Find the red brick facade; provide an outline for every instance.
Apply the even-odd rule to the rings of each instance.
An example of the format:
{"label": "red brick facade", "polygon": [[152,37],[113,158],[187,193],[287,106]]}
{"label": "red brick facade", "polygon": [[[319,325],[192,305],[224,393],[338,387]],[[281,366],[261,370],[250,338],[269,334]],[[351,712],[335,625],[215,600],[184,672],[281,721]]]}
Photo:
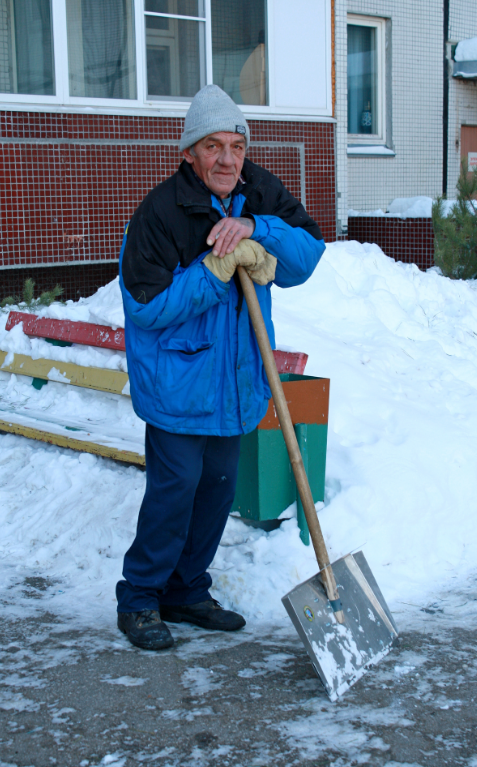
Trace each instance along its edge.
{"label": "red brick facade", "polygon": [[[78,288],[84,296],[115,274],[123,227],[141,200],[150,189],[175,171],[180,161],[178,146],[184,120],[177,118],[112,116],[7,111],[0,113],[1,213],[0,247],[1,297],[18,288],[27,276],[33,276],[42,288],[63,281],[69,297],[77,297]],[[330,123],[287,121],[250,121],[251,135],[250,158],[277,174],[293,194],[304,201],[310,215],[318,221],[327,240],[336,239],[334,125]]]}
{"label": "red brick facade", "polygon": [[413,263],[423,270],[434,266],[434,236],[431,218],[415,218],[403,219],[396,217],[357,216],[348,218],[348,240],[355,240],[362,243],[375,243],[379,245],[386,255],[404,263]]}

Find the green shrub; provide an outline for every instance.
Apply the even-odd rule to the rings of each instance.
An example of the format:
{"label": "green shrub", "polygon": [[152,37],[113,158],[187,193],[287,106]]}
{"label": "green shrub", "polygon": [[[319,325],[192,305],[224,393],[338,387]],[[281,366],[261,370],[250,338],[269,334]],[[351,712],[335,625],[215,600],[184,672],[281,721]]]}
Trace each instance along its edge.
{"label": "green shrub", "polygon": [[445,276],[455,279],[477,279],[477,200],[473,198],[477,193],[477,167],[469,176],[467,160],[464,158],[461,165],[461,171],[457,184],[457,202],[447,216],[444,215],[444,198],[440,197],[433,203],[432,216],[434,234],[435,262]]}
{"label": "green shrub", "polygon": [[60,297],[63,293],[63,288],[57,284],[52,290],[42,292],[38,298],[34,298],[34,291],[35,283],[32,278],[27,278],[24,283],[22,296],[15,295],[4,298],[0,304],[0,308],[5,308],[9,306],[24,304],[26,308],[31,309],[43,306],[48,306]]}

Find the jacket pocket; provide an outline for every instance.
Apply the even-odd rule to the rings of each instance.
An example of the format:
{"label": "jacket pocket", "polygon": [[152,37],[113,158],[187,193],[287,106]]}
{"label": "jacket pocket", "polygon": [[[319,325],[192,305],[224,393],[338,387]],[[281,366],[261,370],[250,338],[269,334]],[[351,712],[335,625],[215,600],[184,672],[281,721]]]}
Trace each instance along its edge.
{"label": "jacket pocket", "polygon": [[216,349],[214,341],[170,338],[160,342],[158,353],[155,392],[157,410],[172,416],[194,416],[213,413],[216,406]]}

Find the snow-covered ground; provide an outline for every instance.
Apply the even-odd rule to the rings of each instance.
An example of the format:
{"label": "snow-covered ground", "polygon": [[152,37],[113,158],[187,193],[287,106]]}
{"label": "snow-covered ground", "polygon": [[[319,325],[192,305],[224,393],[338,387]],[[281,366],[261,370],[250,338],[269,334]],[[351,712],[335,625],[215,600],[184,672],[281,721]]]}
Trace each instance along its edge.
{"label": "snow-covered ground", "polygon": [[[476,568],[477,548],[477,470],[477,289],[473,282],[450,281],[433,269],[425,273],[387,258],[377,246],[353,242],[330,244],[312,278],[305,285],[289,290],[273,289],[273,310],[278,346],[292,347],[310,354],[306,373],[331,378],[326,500],[318,514],[333,558],[362,548],[397,620],[408,623],[417,609],[451,593],[464,594],[468,578]],[[114,584],[121,574],[122,556],[132,540],[146,478],[141,470],[8,435],[0,435],[0,582],[11,596],[9,610],[14,614],[36,607],[21,598],[20,583],[28,572],[50,578],[46,595],[52,612],[74,615],[84,623],[101,614],[113,626],[115,618]],[[280,596],[317,571],[311,547],[303,546],[293,517],[269,534],[251,528],[232,516],[212,567],[214,594],[225,606],[234,606],[249,619],[273,622],[285,618]],[[1,406],[20,405],[50,411],[113,418],[117,427],[133,428],[134,417],[128,397],[99,397],[51,382],[38,393],[26,378],[0,373]],[[122,326],[123,322],[118,286],[115,281],[88,300],[49,307],[43,314]],[[53,356],[97,365],[96,352],[75,347],[64,349],[26,338],[19,327],[6,334],[4,313],[0,330],[0,348],[39,356]],[[112,351],[103,364],[123,369],[124,358]]]}

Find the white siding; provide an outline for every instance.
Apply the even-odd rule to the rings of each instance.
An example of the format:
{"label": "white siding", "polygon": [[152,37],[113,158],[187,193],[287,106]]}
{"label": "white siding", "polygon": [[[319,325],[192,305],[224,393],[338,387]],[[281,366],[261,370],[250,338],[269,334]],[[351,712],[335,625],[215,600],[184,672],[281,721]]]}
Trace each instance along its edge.
{"label": "white siding", "polygon": [[9,37],[11,33],[10,26],[9,10],[8,5],[9,5],[8,0],[0,0],[0,24],[3,31],[0,47],[0,91],[4,91],[9,92],[11,89],[11,75],[10,66],[11,64],[8,53],[9,47]]}
{"label": "white siding", "polygon": [[[442,191],[443,27],[442,0],[348,0],[346,4],[348,13],[365,14],[390,20],[392,52],[392,81],[390,90],[391,102],[388,106],[392,111],[392,137],[388,137],[387,144],[395,150],[395,157],[378,158],[372,157],[348,157],[348,207],[360,210],[385,209],[394,197],[422,195],[435,196]],[[341,102],[346,89],[346,79],[341,78],[339,85]]]}
{"label": "white siding", "polygon": [[347,229],[348,194],[347,190],[348,186],[347,143],[347,18],[347,7],[346,0],[335,0],[335,60],[336,92],[335,115],[337,120],[336,131],[336,173],[337,203],[337,231],[338,235]]}

